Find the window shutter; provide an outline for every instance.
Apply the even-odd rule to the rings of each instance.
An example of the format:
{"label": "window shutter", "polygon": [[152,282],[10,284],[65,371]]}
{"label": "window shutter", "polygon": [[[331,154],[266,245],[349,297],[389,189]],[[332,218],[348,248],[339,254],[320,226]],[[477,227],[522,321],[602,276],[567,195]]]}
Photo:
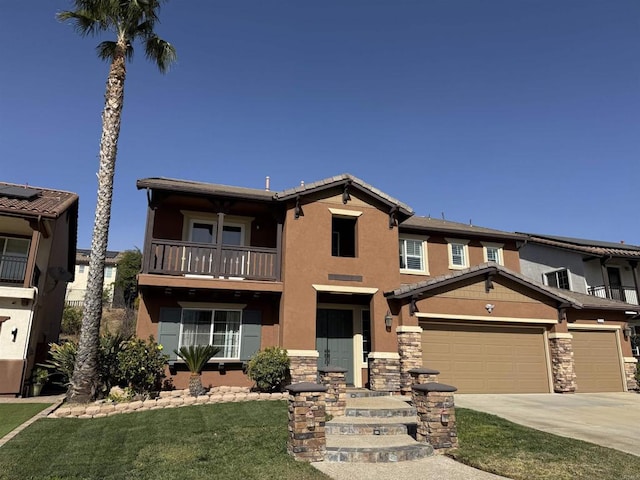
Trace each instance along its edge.
{"label": "window shutter", "polygon": [[158,343],[162,345],[164,353],[169,355],[169,361],[175,361],[177,357],[173,350],[178,349],[182,308],[160,308],[160,319],[158,329]]}
{"label": "window shutter", "polygon": [[260,349],[261,343],[261,312],[254,310],[246,310],[243,312],[242,325],[242,332],[240,356],[241,361],[248,360]]}

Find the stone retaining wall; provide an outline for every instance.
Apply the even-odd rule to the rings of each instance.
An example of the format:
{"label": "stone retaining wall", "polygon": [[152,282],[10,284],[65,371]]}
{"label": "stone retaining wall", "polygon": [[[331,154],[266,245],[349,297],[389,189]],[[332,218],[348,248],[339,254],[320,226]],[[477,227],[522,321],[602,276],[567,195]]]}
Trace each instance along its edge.
{"label": "stone retaining wall", "polygon": [[261,400],[287,400],[289,396],[288,392],[280,393],[266,393],[250,392],[247,387],[213,387],[210,391],[197,397],[189,396],[189,389],[161,392],[159,398],[140,401],[122,402],[118,403],[103,401],[87,404],[64,404],[47,416],[51,418],[80,418],[84,419],[104,417],[123,413],[170,408],[192,405]]}

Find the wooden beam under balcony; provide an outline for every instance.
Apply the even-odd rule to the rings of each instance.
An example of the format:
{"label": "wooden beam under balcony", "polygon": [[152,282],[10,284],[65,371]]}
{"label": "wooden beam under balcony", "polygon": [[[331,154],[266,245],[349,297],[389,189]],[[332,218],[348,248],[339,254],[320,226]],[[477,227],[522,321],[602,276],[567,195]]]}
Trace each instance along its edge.
{"label": "wooden beam under balcony", "polygon": [[144,287],[173,288],[204,289],[214,289],[278,293],[283,291],[283,286],[282,282],[257,281],[197,277],[191,276],[172,276],[153,274],[141,274],[137,277],[139,286]]}

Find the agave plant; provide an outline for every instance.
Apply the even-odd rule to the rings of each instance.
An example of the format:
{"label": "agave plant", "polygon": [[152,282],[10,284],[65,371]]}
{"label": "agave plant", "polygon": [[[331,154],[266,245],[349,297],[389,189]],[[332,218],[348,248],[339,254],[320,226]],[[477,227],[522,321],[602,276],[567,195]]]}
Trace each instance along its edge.
{"label": "agave plant", "polygon": [[201,376],[201,372],[207,362],[219,352],[221,348],[208,345],[192,345],[190,346],[183,346],[178,350],[174,350],[174,353],[186,363],[187,367],[191,373],[189,381],[189,391],[192,396],[197,396],[204,393],[204,389],[202,385]]}

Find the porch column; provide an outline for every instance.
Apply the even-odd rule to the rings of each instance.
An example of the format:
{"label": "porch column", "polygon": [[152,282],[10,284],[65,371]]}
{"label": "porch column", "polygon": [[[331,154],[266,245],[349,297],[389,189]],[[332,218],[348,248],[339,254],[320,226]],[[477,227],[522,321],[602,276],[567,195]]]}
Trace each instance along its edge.
{"label": "porch column", "polygon": [[549,333],[549,344],[552,367],[553,383],[553,390],[557,393],[574,393],[576,389],[576,378],[574,366],[574,361],[572,345],[572,340],[573,336],[569,333]]}
{"label": "porch column", "polygon": [[455,412],[454,393],[458,389],[453,386],[436,383],[427,383],[413,386],[412,392],[414,405],[417,411],[418,420],[416,436],[416,441],[430,444],[434,449],[435,453],[446,453],[458,447],[458,441]]}
{"label": "porch column", "polygon": [[320,373],[320,383],[327,388],[326,397],[326,414],[334,416],[344,416],[346,408],[346,382],[345,375],[347,369],[340,367],[325,366],[318,369]]}
{"label": "porch column", "polygon": [[276,256],[275,273],[276,281],[281,281],[281,274],[282,252],[282,243],[283,223],[282,219],[278,217],[277,223],[276,236],[277,234],[276,241]]}
{"label": "porch column", "polygon": [[636,380],[635,377],[638,360],[633,357],[624,357],[623,360],[624,360],[625,378],[626,382],[627,390],[631,391],[635,391],[639,390],[640,386]]}
{"label": "porch column", "polygon": [[36,261],[41,235],[40,231],[34,230],[31,237],[30,246],[27,259],[27,264],[25,268],[25,274],[23,284],[23,288],[30,288],[32,285],[32,283],[36,266]]}
{"label": "porch column", "polygon": [[605,265],[608,258],[604,257],[600,259],[601,271],[603,278],[603,284],[605,288],[605,298],[611,299],[612,298],[612,294],[609,281],[608,273]]}
{"label": "porch column", "polygon": [[317,350],[300,350],[286,349],[290,360],[290,374],[292,383],[301,383],[305,382],[310,383],[315,383],[318,379],[318,362],[319,354]]}
{"label": "porch column", "polygon": [[638,274],[638,262],[635,260],[629,260],[629,265],[631,266],[634,283],[636,294],[636,296],[637,304],[640,305],[640,282]]}
{"label": "porch column", "polygon": [[149,273],[153,256],[151,251],[152,247],[153,233],[155,221],[155,208],[149,204],[148,209],[146,224],[145,237],[145,243],[143,249],[143,257],[144,261],[142,267],[142,273]]}
{"label": "porch column", "polygon": [[218,212],[217,230],[216,237],[216,248],[215,259],[216,271],[215,273],[219,275],[224,273],[222,267],[222,244],[223,234],[224,218],[225,214],[222,212]]}
{"label": "porch column", "polygon": [[326,450],[326,437],[325,430],[326,406],[325,397],[326,387],[313,383],[297,383],[286,387],[289,393],[288,420],[288,434],[287,450],[297,461],[312,462],[323,461]]}
{"label": "porch column", "polygon": [[400,365],[400,354],[393,352],[371,352],[368,357],[369,361],[369,375],[370,389],[373,391],[385,391],[391,393],[400,393],[401,388]]}
{"label": "porch column", "polygon": [[398,351],[400,358],[400,369],[401,393],[404,395],[411,395],[412,379],[411,371],[422,367],[422,346],[421,342],[422,328],[418,326],[399,326],[396,330],[398,341]]}

